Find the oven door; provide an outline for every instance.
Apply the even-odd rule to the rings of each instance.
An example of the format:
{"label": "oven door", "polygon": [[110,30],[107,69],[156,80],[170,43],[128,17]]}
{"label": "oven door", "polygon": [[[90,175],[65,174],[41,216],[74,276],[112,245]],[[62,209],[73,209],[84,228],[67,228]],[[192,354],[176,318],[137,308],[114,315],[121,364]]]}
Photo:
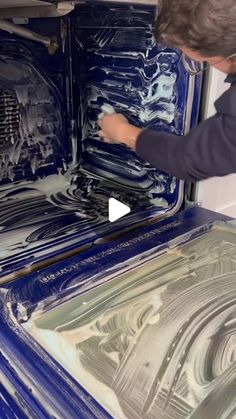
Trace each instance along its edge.
{"label": "oven door", "polygon": [[236,264],[236,234],[235,225],[223,222],[223,216],[198,208],[193,208],[149,227],[140,232],[107,244],[102,244],[84,253],[3,286],[0,291],[0,405],[1,417],[64,418],[138,418],[163,419],[170,418],[193,419],[234,417],[235,407],[236,366],[235,358]]}

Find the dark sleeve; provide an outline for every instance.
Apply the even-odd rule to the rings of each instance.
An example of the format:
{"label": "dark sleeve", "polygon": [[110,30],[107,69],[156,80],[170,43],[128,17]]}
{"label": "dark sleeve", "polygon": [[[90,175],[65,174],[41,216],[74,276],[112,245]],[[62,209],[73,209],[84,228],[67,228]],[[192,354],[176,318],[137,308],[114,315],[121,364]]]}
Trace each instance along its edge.
{"label": "dark sleeve", "polygon": [[[196,181],[215,176],[222,176],[236,172],[236,114],[232,115],[236,110],[236,103],[234,112],[219,113],[200,124],[188,134],[183,136],[179,136],[163,132],[157,132],[150,130],[143,130],[137,139],[136,148],[137,153],[145,160],[149,162],[160,170],[183,180],[192,181]],[[222,101],[221,99],[220,106],[216,106],[221,109]]]}

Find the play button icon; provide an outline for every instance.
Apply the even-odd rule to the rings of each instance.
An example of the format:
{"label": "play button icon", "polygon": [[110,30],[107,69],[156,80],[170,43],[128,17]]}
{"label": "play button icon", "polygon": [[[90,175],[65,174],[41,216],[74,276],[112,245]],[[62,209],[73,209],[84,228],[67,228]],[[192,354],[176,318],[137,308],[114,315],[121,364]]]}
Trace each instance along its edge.
{"label": "play button icon", "polygon": [[109,220],[110,222],[114,222],[119,219],[131,212],[131,211],[130,207],[113,198],[110,198],[109,201]]}

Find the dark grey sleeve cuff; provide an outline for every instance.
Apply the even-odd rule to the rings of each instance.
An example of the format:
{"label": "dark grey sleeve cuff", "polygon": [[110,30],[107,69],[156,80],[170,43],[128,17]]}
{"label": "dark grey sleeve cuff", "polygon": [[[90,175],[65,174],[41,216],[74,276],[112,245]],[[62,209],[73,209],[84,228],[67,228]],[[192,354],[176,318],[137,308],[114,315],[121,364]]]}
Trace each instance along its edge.
{"label": "dark grey sleeve cuff", "polygon": [[144,129],[138,137],[136,143],[136,151],[140,157],[150,163],[154,167],[158,168],[158,169],[171,175],[175,175],[178,171],[175,166],[176,166],[175,162],[173,158],[173,152],[176,142],[180,139],[176,135],[163,132],[158,132],[147,129]]}

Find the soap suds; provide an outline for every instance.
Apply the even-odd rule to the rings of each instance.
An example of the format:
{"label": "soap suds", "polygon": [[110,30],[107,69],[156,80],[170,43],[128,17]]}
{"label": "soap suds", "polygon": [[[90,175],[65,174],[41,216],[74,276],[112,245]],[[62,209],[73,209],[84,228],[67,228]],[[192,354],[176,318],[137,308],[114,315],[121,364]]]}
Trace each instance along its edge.
{"label": "soap suds", "polygon": [[[196,239],[172,249],[171,253],[164,254],[128,272],[117,276],[109,282],[52,309],[44,313],[36,311],[25,325],[26,330],[64,366],[68,371],[101,405],[105,405],[112,416],[126,418],[177,419],[212,417],[215,413],[215,397],[221,407],[222,417],[229,417],[235,400],[236,370],[236,337],[235,332],[236,314],[236,238],[235,231],[221,228],[213,230]],[[226,387],[230,398],[225,400],[224,391]],[[58,341],[56,348],[52,337]],[[209,408],[204,402],[209,400]]]}

